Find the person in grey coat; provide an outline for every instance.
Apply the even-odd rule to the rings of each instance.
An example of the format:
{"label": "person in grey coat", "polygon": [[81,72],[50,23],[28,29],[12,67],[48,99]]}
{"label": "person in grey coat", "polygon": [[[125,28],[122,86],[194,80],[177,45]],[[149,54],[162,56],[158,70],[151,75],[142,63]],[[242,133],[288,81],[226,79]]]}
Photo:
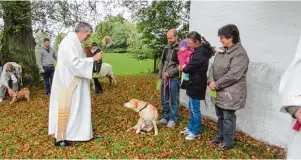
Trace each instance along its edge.
{"label": "person in grey coat", "polygon": [[236,25],[230,24],[219,28],[218,35],[223,46],[223,51],[216,54],[214,61],[209,71],[209,75],[208,80],[209,87],[212,91],[216,91],[216,98],[214,95],[212,98],[213,103],[215,104],[216,114],[218,118],[217,130],[217,134],[211,142],[213,143],[220,144],[218,149],[223,150],[232,148],[234,144],[234,138],[236,126],[236,118],[235,111],[244,108],[246,101],[247,94],[247,90],[246,77],[248,69],[249,59],[246,51],[242,45],[240,40],[239,31]]}
{"label": "person in grey coat", "polygon": [[57,57],[55,52],[53,48],[50,47],[50,39],[46,38],[44,38],[44,46],[40,48],[39,52],[38,63],[40,70],[40,71],[43,75],[43,77],[45,84],[45,93],[49,96],[50,96],[52,80],[53,80],[54,73],[55,69],[54,64],[54,60],[57,60]]}

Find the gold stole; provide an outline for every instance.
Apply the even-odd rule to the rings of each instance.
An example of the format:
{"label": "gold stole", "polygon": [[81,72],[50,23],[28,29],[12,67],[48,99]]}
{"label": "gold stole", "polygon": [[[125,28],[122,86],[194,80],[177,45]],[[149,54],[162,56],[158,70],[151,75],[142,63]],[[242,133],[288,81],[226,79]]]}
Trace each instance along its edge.
{"label": "gold stole", "polygon": [[75,89],[78,84],[80,80],[80,78],[78,77],[74,77],[74,79],[73,79],[68,87],[69,88],[65,88],[59,78],[58,76],[59,93],[58,110],[58,125],[57,136],[56,141],[59,141],[66,140],[66,132],[69,119],[71,102],[74,89]]}

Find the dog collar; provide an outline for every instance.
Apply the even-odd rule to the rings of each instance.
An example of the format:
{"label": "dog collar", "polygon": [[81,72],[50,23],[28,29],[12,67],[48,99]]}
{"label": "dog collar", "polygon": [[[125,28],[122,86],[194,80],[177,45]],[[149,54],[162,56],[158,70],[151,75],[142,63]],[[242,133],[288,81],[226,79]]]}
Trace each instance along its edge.
{"label": "dog collar", "polygon": [[148,105],[148,103],[146,103],[146,105],[138,112],[140,112],[145,109]]}

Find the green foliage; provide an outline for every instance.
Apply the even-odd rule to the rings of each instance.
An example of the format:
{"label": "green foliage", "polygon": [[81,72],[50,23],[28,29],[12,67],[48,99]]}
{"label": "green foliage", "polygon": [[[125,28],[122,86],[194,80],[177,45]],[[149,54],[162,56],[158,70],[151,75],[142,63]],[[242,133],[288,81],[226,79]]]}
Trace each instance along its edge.
{"label": "green foliage", "polygon": [[110,48],[127,48],[127,37],[128,39],[127,31],[129,27],[130,23],[121,16],[107,16],[104,21],[101,22],[96,26],[95,33],[94,32],[89,42],[89,43],[93,41],[97,42],[98,44],[102,46],[101,41],[102,43],[102,38],[105,36],[110,36],[113,40],[113,46]]}
{"label": "green foliage", "polygon": [[49,38],[49,34],[44,32],[40,32],[42,33],[36,35],[35,40],[37,48],[38,47],[42,47],[44,42],[44,38]]}
{"label": "green foliage", "polygon": [[128,27],[130,26],[129,22],[125,22],[122,21],[118,22],[117,22],[112,25],[111,36],[113,40],[113,47],[118,48],[127,48],[127,37],[128,39],[127,30],[129,29]]}
{"label": "green foliage", "polygon": [[[127,4],[126,6],[133,10],[134,16],[138,26],[138,30],[141,35],[138,35],[139,43],[137,43],[138,46],[135,53],[136,53],[135,57],[139,59],[150,58],[151,56],[154,60],[154,63],[156,63],[159,57],[160,59],[163,48],[167,44],[166,33],[169,29],[174,28],[178,30],[180,34],[179,38],[183,38],[188,33],[189,27],[189,12],[187,13],[190,9],[190,1],[152,1],[150,5],[145,5],[145,3],[139,3]],[[138,7],[140,9],[134,9]],[[156,66],[156,64],[153,65]],[[156,70],[156,68],[153,69]]]}
{"label": "green foliage", "polygon": [[129,21],[120,16],[107,16],[104,21],[100,22],[96,27],[95,31],[92,35],[89,41],[86,42],[85,45],[89,45],[93,42],[96,42],[101,45],[102,38],[107,35],[111,37],[112,37],[113,42],[113,46],[109,49],[106,51],[110,52],[119,53],[131,52],[136,59],[142,60],[147,59],[151,59],[153,58],[152,54],[154,50],[150,47],[149,43],[146,42],[141,33],[138,33],[138,29],[136,24]]}
{"label": "green foliage", "polygon": [[53,45],[54,43],[54,46],[53,47],[56,52],[58,51],[58,48],[61,42],[66,35],[64,33],[60,33],[55,37]]}
{"label": "green foliage", "polygon": [[[132,39],[133,41],[130,46],[128,50],[129,52],[133,53],[133,57],[134,57],[139,60],[152,59],[153,59],[153,51],[154,49],[149,46],[153,45],[149,43],[145,43],[145,39],[143,39],[142,34],[140,34],[136,32],[136,34],[132,36],[135,37]],[[153,43],[154,43],[154,41],[150,42]]]}
{"label": "green foliage", "polygon": [[54,32],[61,32],[63,28],[74,27],[75,24],[80,21],[87,21],[91,20],[95,21],[99,18],[98,9],[98,5],[100,2],[92,0],[79,0],[73,1],[51,0],[38,0],[36,1],[32,1],[31,5],[32,19],[33,29],[35,33],[42,32],[47,32],[53,34],[57,34]]}
{"label": "green foliage", "polygon": [[22,29],[31,30],[31,24],[26,23],[30,20],[31,22],[31,7],[30,9],[31,4],[30,2],[14,1],[1,1],[0,3],[2,7],[3,11],[3,17],[4,19],[9,17],[10,20],[6,22],[9,23],[10,23],[10,27],[8,31],[9,32],[13,34],[20,34]]}
{"label": "green foliage", "polygon": [[126,48],[109,48],[111,49],[107,49],[106,52],[113,53],[127,53],[128,51],[128,49]]}
{"label": "green foliage", "polygon": [[132,37],[136,38],[135,37],[137,30],[135,29],[136,25],[123,18],[122,16],[107,16],[104,21],[102,21],[98,24],[97,25],[95,31],[91,36],[91,38],[87,41],[86,41],[84,45],[86,46],[91,45],[92,41],[98,43],[103,49],[102,41],[103,37],[108,36],[112,37],[113,43],[113,44],[108,51],[113,52],[126,52],[127,48],[131,46],[133,42]]}

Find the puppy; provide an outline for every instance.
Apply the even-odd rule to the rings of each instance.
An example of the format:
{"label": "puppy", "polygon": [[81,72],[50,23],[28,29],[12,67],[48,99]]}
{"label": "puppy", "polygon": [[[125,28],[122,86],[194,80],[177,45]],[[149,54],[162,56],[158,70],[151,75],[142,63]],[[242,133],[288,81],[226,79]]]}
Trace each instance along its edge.
{"label": "puppy", "polygon": [[14,93],[12,96],[13,98],[11,102],[9,103],[11,104],[19,100],[23,99],[27,99],[28,102],[30,99],[29,97],[30,93],[29,89],[28,88],[24,88],[18,92]]}
{"label": "puppy", "polygon": [[131,99],[130,101],[124,104],[124,107],[130,108],[139,113],[140,119],[139,117],[138,123],[134,126],[128,129],[127,131],[132,130],[130,129],[135,129],[137,134],[142,130],[149,132],[150,131],[154,128],[155,132],[154,136],[158,134],[157,122],[156,124],[158,117],[158,112],[156,108],[152,105],[146,102],[141,101],[136,99]]}

